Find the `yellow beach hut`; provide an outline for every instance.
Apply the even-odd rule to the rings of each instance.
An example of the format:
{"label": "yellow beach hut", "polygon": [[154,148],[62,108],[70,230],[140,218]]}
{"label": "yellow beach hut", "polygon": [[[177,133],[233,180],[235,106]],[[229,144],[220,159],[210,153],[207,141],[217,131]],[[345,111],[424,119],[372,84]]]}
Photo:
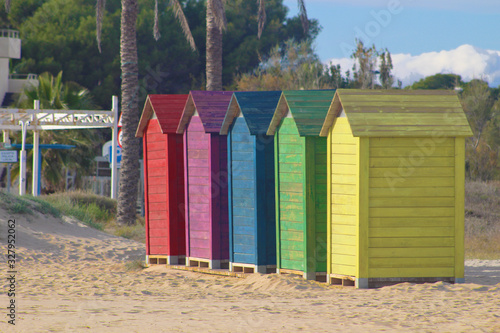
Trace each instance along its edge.
{"label": "yellow beach hut", "polygon": [[328,283],[354,285],[359,288],[375,287],[401,282],[432,282],[437,281],[464,282],[464,138],[472,135],[471,129],[455,92],[438,90],[349,90],[339,89],[336,93],[319,136],[327,136],[327,191],[328,195],[327,214],[327,265]]}

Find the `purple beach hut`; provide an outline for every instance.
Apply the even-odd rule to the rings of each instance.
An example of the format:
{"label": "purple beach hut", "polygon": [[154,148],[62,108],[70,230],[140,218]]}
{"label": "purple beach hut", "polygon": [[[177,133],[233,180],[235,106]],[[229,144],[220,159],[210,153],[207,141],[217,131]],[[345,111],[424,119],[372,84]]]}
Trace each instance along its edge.
{"label": "purple beach hut", "polygon": [[177,130],[177,134],[183,134],[184,142],[185,203],[186,235],[186,266],[208,267],[212,269],[227,268],[229,263],[228,197],[227,178],[227,137],[219,133],[233,93],[229,92],[209,91],[191,91],[188,98]]}

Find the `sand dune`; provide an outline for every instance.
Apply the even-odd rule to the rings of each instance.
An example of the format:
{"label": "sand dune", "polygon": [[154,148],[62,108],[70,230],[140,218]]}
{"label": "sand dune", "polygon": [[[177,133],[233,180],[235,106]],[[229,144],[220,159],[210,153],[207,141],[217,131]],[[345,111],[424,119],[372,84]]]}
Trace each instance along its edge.
{"label": "sand dune", "polygon": [[[500,261],[470,260],[466,263],[466,283],[458,285],[439,283],[418,285],[405,283],[373,290],[356,290],[352,288],[334,287],[293,276],[263,275],[257,274],[242,278],[216,276],[156,266],[140,271],[126,270],[125,263],[137,259],[144,259],[145,252],[143,244],[113,236],[91,229],[73,220],[52,219],[41,215],[15,216],[17,224],[18,266],[16,299],[17,309],[17,326],[8,325],[2,313],[0,332],[285,332],[325,332],[329,331],[362,332],[378,331],[391,332],[500,332]],[[11,216],[0,210],[0,242],[4,250],[6,223]],[[7,294],[1,293],[0,308],[5,309],[8,304]],[[5,251],[2,250],[1,264],[7,272]]]}

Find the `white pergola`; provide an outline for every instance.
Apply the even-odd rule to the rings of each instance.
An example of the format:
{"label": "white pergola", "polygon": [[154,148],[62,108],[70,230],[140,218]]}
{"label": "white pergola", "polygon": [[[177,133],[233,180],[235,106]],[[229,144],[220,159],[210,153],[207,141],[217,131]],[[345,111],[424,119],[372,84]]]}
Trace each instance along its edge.
{"label": "white pergola", "polygon": [[[25,144],[26,132],[29,130],[33,131],[33,153],[35,157],[39,155],[39,139],[40,131],[45,130],[108,128],[112,129],[111,195],[112,199],[117,197],[117,141],[118,119],[118,96],[112,96],[112,110],[58,110],[40,109],[39,105],[39,101],[35,101],[33,109],[0,108],[0,129],[4,134],[4,144],[10,144],[9,131],[23,131],[22,148],[19,154],[20,168],[19,195],[24,195],[26,191],[26,155]],[[40,166],[38,158],[33,158],[33,181],[32,192],[33,196],[38,196],[38,178]]]}

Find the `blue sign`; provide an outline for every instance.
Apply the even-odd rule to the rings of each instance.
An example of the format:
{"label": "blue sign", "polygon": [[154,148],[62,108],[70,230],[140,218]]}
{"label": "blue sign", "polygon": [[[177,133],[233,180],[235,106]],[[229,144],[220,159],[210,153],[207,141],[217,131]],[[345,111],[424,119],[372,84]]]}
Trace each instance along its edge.
{"label": "blue sign", "polygon": [[[121,164],[122,154],[122,147],[121,149],[118,145],[117,147],[117,168],[120,168]],[[112,146],[110,146],[109,149],[109,154],[108,154],[110,166],[111,168],[112,158],[111,160],[112,152]]]}

